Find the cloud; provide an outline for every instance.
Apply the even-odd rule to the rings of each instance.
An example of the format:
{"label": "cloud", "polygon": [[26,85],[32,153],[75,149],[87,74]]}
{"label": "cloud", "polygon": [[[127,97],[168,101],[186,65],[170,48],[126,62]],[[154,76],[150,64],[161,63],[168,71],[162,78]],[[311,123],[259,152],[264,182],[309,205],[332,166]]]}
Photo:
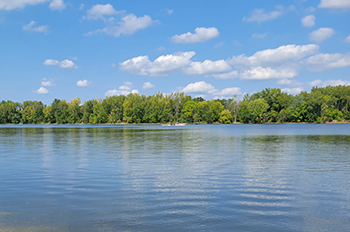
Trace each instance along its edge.
{"label": "cloud", "polygon": [[335,9],[350,8],[350,1],[348,0],[321,0],[320,4],[317,6],[320,8],[328,8]]}
{"label": "cloud", "polygon": [[166,48],[162,46],[158,48],[157,51],[162,51],[166,50]]}
{"label": "cloud", "polygon": [[338,85],[346,86],[350,86],[350,81],[344,80],[344,81],[340,79],[338,80],[326,80],[328,81],[317,80],[310,82],[310,85],[313,86],[323,87],[330,86],[340,86]]}
{"label": "cloud", "polygon": [[220,43],[214,45],[215,48],[218,48],[223,46],[224,44],[224,42],[220,42]]}
{"label": "cloud", "polygon": [[56,60],[49,59],[45,60],[43,64],[47,66],[53,66],[58,65],[59,67],[67,69],[67,68],[71,69],[73,68],[77,69],[78,68],[74,63],[73,61],[67,59],[60,62],[57,60]]}
{"label": "cloud", "polygon": [[239,95],[237,94],[241,94],[241,89],[237,87],[234,87],[230,88],[226,88],[220,91],[217,91],[213,94],[217,95],[224,96],[232,96],[236,94]]}
{"label": "cloud", "polygon": [[283,92],[284,92],[295,95],[298,94],[303,91],[303,88],[301,87],[298,87],[294,88],[287,88],[280,90]]}
{"label": "cloud", "polygon": [[224,80],[229,79],[233,79],[238,77],[239,75],[237,70],[233,70],[235,71],[219,74],[214,74],[213,76],[214,78]]}
{"label": "cloud", "polygon": [[113,68],[117,65],[113,63],[111,65],[112,69]]}
{"label": "cloud", "polygon": [[17,8],[23,8],[27,5],[34,5],[48,1],[49,0],[0,0],[0,9],[11,11],[9,10],[13,10]]}
{"label": "cloud", "polygon": [[286,79],[282,79],[278,81],[277,80],[277,84],[282,85],[288,85],[292,84],[292,80]]}
{"label": "cloud", "polygon": [[47,34],[48,32],[48,28],[50,27],[46,26],[42,26],[34,27],[35,23],[36,25],[35,21],[31,21],[28,25],[23,26],[22,29],[26,31],[37,32]]}
{"label": "cloud", "polygon": [[48,59],[46,60],[45,60],[43,64],[47,66],[52,66],[60,64],[59,63],[59,61],[57,60]]}
{"label": "cloud", "polygon": [[260,38],[261,39],[266,37],[267,36],[267,32],[263,34],[254,33],[252,36],[254,38]]}
{"label": "cloud", "polygon": [[316,10],[316,8],[314,7],[307,7],[309,8],[305,8],[304,11],[305,14],[309,14],[315,12]]}
{"label": "cloud", "polygon": [[50,92],[46,89],[47,88],[41,87],[36,91],[35,92],[35,93],[40,94],[47,94]]}
{"label": "cloud", "polygon": [[157,22],[159,21],[156,21],[152,20],[150,16],[146,15],[142,17],[138,17],[133,14],[129,14],[124,17],[119,21],[117,26],[113,24],[113,19],[105,28],[92,31],[89,32],[83,35],[88,36],[95,34],[104,33],[108,35],[111,35],[115,37],[119,37],[121,35],[131,35],[142,29],[144,29]]}
{"label": "cloud", "polygon": [[49,87],[50,86],[56,86],[56,84],[55,84],[53,79],[48,80],[45,78],[43,78],[41,84],[43,86]]}
{"label": "cloud", "polygon": [[167,75],[175,72],[187,67],[191,64],[191,58],[197,53],[193,52],[179,52],[177,53],[160,56],[152,62],[150,61],[148,56],[141,56],[132,58],[121,63],[119,63],[120,70],[128,72],[135,75],[139,75],[162,76],[167,76]]}
{"label": "cloud", "polygon": [[143,84],[143,89],[148,89],[156,87],[155,86],[149,82],[147,82]]}
{"label": "cloud", "polygon": [[166,9],[167,14],[170,15],[174,12],[174,11],[170,9]]}
{"label": "cloud", "polygon": [[243,17],[242,21],[247,22],[257,22],[259,23],[270,20],[273,20],[277,18],[283,14],[283,6],[276,6],[275,9],[277,10],[266,13],[264,13],[264,9],[255,9],[250,17]]}
{"label": "cloud", "polygon": [[231,70],[231,67],[225,62],[227,61],[222,60],[214,61],[206,60],[203,62],[192,62],[190,65],[190,67],[184,69],[184,72],[189,75],[200,75],[217,74],[227,72]]}
{"label": "cloud", "polygon": [[189,84],[185,87],[181,89],[181,92],[188,93],[214,93],[216,91],[214,87],[214,86],[203,81],[199,81],[201,82],[197,82]]}
{"label": "cloud", "polygon": [[214,38],[218,37],[220,33],[219,33],[218,29],[214,27],[208,28],[201,27],[197,27],[195,30],[195,34],[193,34],[190,32],[185,33],[180,35],[176,35],[171,38],[171,41],[175,43],[192,43],[205,42],[213,38]]}
{"label": "cloud", "polygon": [[298,82],[298,81],[287,79],[280,79],[282,80],[278,80],[277,83],[279,85],[286,85],[294,87],[299,87],[303,86],[303,83]]}
{"label": "cloud", "polygon": [[69,69],[74,68],[76,68],[74,69],[78,68],[74,63],[73,61],[67,59],[63,61],[62,60],[59,64],[59,67],[63,68],[67,69],[65,68],[71,68]]}
{"label": "cloud", "polygon": [[286,69],[276,70],[269,67],[265,68],[261,67],[255,67],[248,70],[244,71],[240,74],[240,78],[242,79],[257,80],[279,79],[290,78],[292,78],[298,75],[297,71],[295,70]]}
{"label": "cloud", "polygon": [[226,61],[230,64],[238,66],[257,66],[276,65],[284,63],[288,61],[296,61],[301,59],[307,56],[315,54],[318,50],[320,46],[313,44],[307,45],[287,45],[281,46],[275,49],[269,49],[256,52],[253,56],[248,57],[244,55],[234,56]]}
{"label": "cloud", "polygon": [[204,94],[209,94],[217,96],[223,96],[220,98],[223,98],[225,96],[231,96],[235,94],[241,94],[241,89],[237,87],[227,88],[220,90],[215,89],[213,85],[210,84],[203,81],[198,81],[200,82],[191,83],[186,86],[187,87],[181,88],[180,87],[180,91],[186,93],[198,94],[202,96],[206,95]]}
{"label": "cloud", "polygon": [[310,40],[312,40],[320,43],[321,42],[328,38],[329,38],[333,35],[335,31],[331,28],[321,28],[319,29],[314,31],[309,34]]}
{"label": "cloud", "polygon": [[132,87],[133,85],[131,82],[125,81],[124,84],[126,86]]}
{"label": "cloud", "polygon": [[132,86],[133,86],[131,82],[127,82],[127,81],[123,83],[125,84],[121,86],[117,89],[109,90],[105,93],[105,96],[123,95],[127,95],[131,93],[139,93],[137,89],[132,89],[131,91]]}
{"label": "cloud", "polygon": [[85,6],[83,3],[81,3],[78,9],[81,10],[83,10]]}
{"label": "cloud", "polygon": [[332,54],[325,54],[321,53],[308,58],[308,59],[302,63],[306,64],[308,70],[313,71],[322,71],[327,69],[331,69],[347,67],[350,66],[350,55],[346,55],[338,53]]}
{"label": "cloud", "polygon": [[90,84],[86,79],[84,80],[80,80],[76,83],[77,85],[77,86],[81,87],[85,87],[89,85]]}
{"label": "cloud", "polygon": [[316,19],[314,15],[310,15],[303,17],[301,20],[303,26],[307,27],[311,27],[315,25],[315,19]]}
{"label": "cloud", "polygon": [[349,43],[350,43],[350,35],[346,37],[346,42]]}
{"label": "cloud", "polygon": [[[83,19],[92,20],[96,20],[101,19],[99,20],[107,21],[107,20],[105,16],[109,16],[116,15],[120,13],[120,11],[116,11],[112,5],[110,4],[103,5],[99,4],[97,4],[87,11],[87,15],[82,18]],[[84,5],[79,8],[80,9],[85,6]]]}
{"label": "cloud", "polygon": [[66,5],[65,5],[63,0],[54,0],[50,3],[49,8],[52,10],[58,10],[60,11],[66,8]]}

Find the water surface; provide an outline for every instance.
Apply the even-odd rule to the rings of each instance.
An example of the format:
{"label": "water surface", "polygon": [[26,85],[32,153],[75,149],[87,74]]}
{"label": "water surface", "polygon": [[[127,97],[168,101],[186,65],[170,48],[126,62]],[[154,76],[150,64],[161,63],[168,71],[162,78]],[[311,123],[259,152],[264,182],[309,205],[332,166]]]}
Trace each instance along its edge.
{"label": "water surface", "polygon": [[177,127],[147,126],[0,126],[0,231],[201,231],[338,231],[350,231],[350,124],[337,125],[213,125]]}

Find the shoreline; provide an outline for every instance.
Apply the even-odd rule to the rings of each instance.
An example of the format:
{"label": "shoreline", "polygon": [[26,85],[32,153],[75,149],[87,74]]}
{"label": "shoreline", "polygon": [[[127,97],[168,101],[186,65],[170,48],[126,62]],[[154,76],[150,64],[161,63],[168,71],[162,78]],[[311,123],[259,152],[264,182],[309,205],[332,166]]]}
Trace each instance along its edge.
{"label": "shoreline", "polygon": [[[319,125],[326,124],[350,124],[350,120],[345,120],[339,121],[333,120],[335,121],[319,123],[315,122],[283,122],[285,123],[277,122],[256,123],[239,123],[241,122],[235,123],[226,124],[218,123],[210,123],[212,124],[204,123],[197,123],[199,124],[193,123],[184,123],[187,125],[279,125],[300,124],[321,124]],[[19,125],[23,126],[30,125],[78,125],[126,125],[168,125],[171,123],[108,123],[96,124],[84,123],[80,123],[68,124],[70,123],[64,124],[56,124],[58,123],[53,124],[49,123],[31,124],[20,124],[22,123],[16,124],[11,123],[7,123],[5,124],[0,124],[0,126],[5,125]]]}

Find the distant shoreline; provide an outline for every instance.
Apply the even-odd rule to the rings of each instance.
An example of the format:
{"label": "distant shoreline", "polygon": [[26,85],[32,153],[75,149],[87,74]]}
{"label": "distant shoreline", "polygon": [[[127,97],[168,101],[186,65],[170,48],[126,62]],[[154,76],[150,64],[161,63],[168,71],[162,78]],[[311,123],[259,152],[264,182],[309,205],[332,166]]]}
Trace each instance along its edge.
{"label": "distant shoreline", "polygon": [[[285,123],[277,122],[256,123],[239,123],[241,122],[235,123],[226,124],[220,123],[197,123],[199,124],[193,123],[186,123],[186,125],[282,125],[303,124],[321,124],[319,125],[326,124],[350,124],[349,120],[338,121],[334,120],[335,121],[321,123],[313,122],[283,122]],[[144,125],[168,125],[171,123],[102,123],[98,124],[86,123],[76,123],[72,124],[66,123],[67,124],[49,123],[29,124],[20,124],[22,123],[16,124],[11,123],[8,123],[4,124],[0,124],[0,126],[5,125],[19,125],[23,126],[34,125],[93,125]],[[172,125],[174,126],[174,122]]]}

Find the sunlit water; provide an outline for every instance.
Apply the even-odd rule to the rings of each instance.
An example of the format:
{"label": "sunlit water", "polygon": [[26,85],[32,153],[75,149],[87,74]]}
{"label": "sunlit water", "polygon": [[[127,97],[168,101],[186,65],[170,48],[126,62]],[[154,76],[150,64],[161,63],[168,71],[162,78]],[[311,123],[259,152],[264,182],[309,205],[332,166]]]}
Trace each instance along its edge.
{"label": "sunlit water", "polygon": [[335,232],[350,231],[350,125],[208,125],[180,127],[143,126],[0,126],[0,231],[145,231],[286,231]]}

